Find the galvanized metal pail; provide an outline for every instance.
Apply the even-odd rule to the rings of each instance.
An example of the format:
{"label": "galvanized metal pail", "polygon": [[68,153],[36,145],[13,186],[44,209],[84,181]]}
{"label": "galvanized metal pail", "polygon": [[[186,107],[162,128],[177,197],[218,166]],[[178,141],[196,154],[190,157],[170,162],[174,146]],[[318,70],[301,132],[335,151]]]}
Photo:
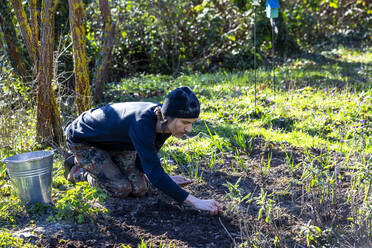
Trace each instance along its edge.
{"label": "galvanized metal pail", "polygon": [[37,151],[20,154],[4,159],[3,161],[6,165],[8,173],[17,193],[21,200],[32,203],[51,203],[51,186],[52,180],[53,158],[54,151]]}

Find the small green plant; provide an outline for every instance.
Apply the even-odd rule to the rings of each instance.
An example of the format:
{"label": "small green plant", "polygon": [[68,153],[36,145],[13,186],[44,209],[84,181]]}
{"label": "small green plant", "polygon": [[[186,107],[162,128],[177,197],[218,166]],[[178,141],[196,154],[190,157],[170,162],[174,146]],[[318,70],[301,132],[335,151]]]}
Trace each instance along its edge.
{"label": "small green plant", "polygon": [[251,193],[248,193],[248,194],[244,196],[244,194],[240,188],[239,187],[240,182],[241,180],[241,176],[236,182],[235,184],[228,182],[222,185],[224,186],[228,189],[228,193],[225,196],[225,198],[229,198],[230,200],[229,204],[228,205],[228,210],[233,212],[239,210],[240,206],[243,202],[247,202],[248,203],[252,201],[253,200],[249,199],[251,197]]}
{"label": "small green plant", "polygon": [[254,141],[254,137],[248,137],[250,138],[245,137],[246,145],[246,146],[245,150],[247,154],[251,154],[253,149]]}
{"label": "small green plant", "polygon": [[371,236],[372,228],[372,202],[371,185],[372,177],[371,168],[372,166],[371,159],[367,161],[363,155],[361,162],[357,162],[354,166],[347,167],[352,170],[351,177],[352,180],[351,187],[348,191],[348,203],[350,203],[352,210],[352,216],[348,219],[353,221],[353,226],[361,230],[366,230],[368,238]]}
{"label": "small green plant", "polygon": [[189,177],[194,179],[196,180],[199,176],[201,179],[201,175],[199,175],[199,164],[197,155],[191,154],[186,154],[186,162],[187,162],[186,166],[186,170],[188,174]]}
{"label": "small green plant", "polygon": [[264,159],[262,156],[261,160],[262,168],[261,166],[262,175],[264,176],[268,174],[270,170],[271,166],[272,156],[272,151],[270,151],[270,153],[268,155],[267,161],[265,164]]}
{"label": "small green plant", "polygon": [[65,195],[58,200],[56,204],[56,212],[47,219],[50,221],[58,221],[60,220],[75,221],[80,224],[89,221],[87,220],[94,221],[90,218],[99,214],[104,214],[108,212],[106,208],[98,204],[99,202],[103,202],[107,196],[100,188],[94,187],[90,187],[87,182],[78,182],[74,188],[68,190]]}
{"label": "small green plant", "polygon": [[215,147],[221,152],[223,151],[223,140],[219,138],[218,138],[216,134],[213,135],[210,130],[208,126],[204,120],[204,122],[205,126],[208,132],[210,138]]}
{"label": "small green plant", "polygon": [[313,155],[309,153],[303,162],[302,161],[303,173],[300,180],[304,185],[305,183],[308,193],[313,188],[319,189],[321,194],[319,200],[321,204],[325,199],[326,199],[333,203],[335,193],[335,189],[338,185],[337,180],[337,170],[334,170],[335,162],[331,160],[331,158],[328,152],[324,153],[323,152],[318,156]]}
{"label": "small green plant", "polygon": [[[267,191],[266,193],[261,187],[261,192],[259,196],[254,198],[256,204],[260,207],[257,219],[260,220],[262,217],[263,212],[266,215],[265,222],[268,223],[273,219],[277,219],[279,216],[279,210],[276,206],[276,204],[275,200],[270,198],[274,193],[267,195]],[[271,212],[276,212],[274,213]]]}
{"label": "small green plant", "polygon": [[175,162],[176,164],[180,165],[186,162],[185,161],[185,160],[181,153],[175,152],[170,150],[168,154],[169,154],[170,158],[171,156],[172,158]]}
{"label": "small green plant", "polygon": [[[142,239],[141,238],[141,243],[138,244],[137,248],[150,248],[152,247],[151,242],[152,241],[148,242],[147,242]],[[161,240],[160,244],[155,247],[164,248],[173,248],[171,247],[175,248],[175,245],[170,242],[167,246],[167,244],[163,244],[163,240]],[[121,247],[124,248],[132,248],[132,246],[123,244],[121,244]]]}
{"label": "small green plant", "polygon": [[285,151],[286,157],[286,161],[285,159],[286,164],[290,170],[292,172],[293,172],[295,168],[294,164],[295,162],[294,158],[293,153],[290,153]]}
{"label": "small green plant", "polygon": [[355,223],[357,223],[361,230],[365,230],[368,237],[372,237],[372,198],[370,195],[368,198],[364,200],[364,201],[360,207],[355,209]]}
{"label": "small green plant", "polygon": [[371,182],[372,182],[372,175],[371,171],[372,167],[372,157],[371,159],[367,161],[364,155],[361,160],[363,161],[357,162],[352,166],[348,166],[349,170],[350,168],[352,172],[352,190],[356,190],[362,194],[363,194],[365,190],[365,198],[367,198],[369,194]]}
{"label": "small green plant", "polygon": [[177,167],[174,162],[170,159],[170,155],[168,153],[163,156],[163,167],[165,172],[169,174],[172,174],[174,170],[174,169],[178,168]]}
{"label": "small green plant", "polygon": [[235,155],[235,157],[237,161],[239,166],[240,166],[243,171],[247,172],[248,169],[246,164],[242,158],[241,157],[239,153],[239,152],[238,148],[236,148]]}
{"label": "small green plant", "polygon": [[314,225],[311,225],[311,220],[309,220],[306,224],[301,227],[300,231],[300,235],[301,237],[305,237],[306,239],[307,246],[310,247],[311,243],[311,241],[315,242],[317,245],[317,239],[321,237],[322,235],[322,230],[318,227]]}
{"label": "small green plant", "polygon": [[242,130],[238,129],[233,135],[233,143],[236,147],[241,149],[245,151],[247,148],[245,136],[244,132]]}
{"label": "small green plant", "polygon": [[215,170],[216,158],[216,152],[213,150],[210,157],[209,162],[209,166],[210,170],[213,170],[211,171]]}
{"label": "small green plant", "polygon": [[189,177],[196,179],[201,176],[199,172],[199,156],[197,153],[189,152],[181,152],[169,150],[167,152],[168,156],[172,158],[177,165],[181,166],[186,173],[187,173]]}

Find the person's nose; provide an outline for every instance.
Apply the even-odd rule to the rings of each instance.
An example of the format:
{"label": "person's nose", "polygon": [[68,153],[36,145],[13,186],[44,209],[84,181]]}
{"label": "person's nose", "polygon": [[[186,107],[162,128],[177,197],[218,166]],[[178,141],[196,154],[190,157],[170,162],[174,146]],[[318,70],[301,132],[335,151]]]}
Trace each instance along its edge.
{"label": "person's nose", "polygon": [[192,131],[192,124],[189,125],[188,124],[185,128],[185,131],[189,133],[190,132]]}

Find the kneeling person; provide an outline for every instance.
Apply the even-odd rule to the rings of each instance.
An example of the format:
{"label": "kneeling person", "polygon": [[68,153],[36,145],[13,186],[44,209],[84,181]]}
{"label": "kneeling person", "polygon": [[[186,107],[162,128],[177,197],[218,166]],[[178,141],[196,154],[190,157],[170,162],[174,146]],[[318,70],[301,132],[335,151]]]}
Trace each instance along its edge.
{"label": "kneeling person", "polygon": [[196,96],[189,87],[179,87],[170,92],[165,99],[163,105],[149,102],[130,102],[110,104],[99,108],[94,108],[83,113],[68,126],[66,142],[68,147],[74,156],[74,165],[68,173],[68,180],[73,182],[88,181],[90,185],[100,187],[113,196],[123,198],[129,195],[142,196],[148,191],[149,182],[180,203],[185,202],[200,210],[206,211],[212,214],[217,214],[219,210],[219,203],[213,199],[202,200],[194,197],[179,186],[194,182],[181,176],[170,177],[163,169],[157,153],[168,137],[172,135],[179,138],[192,130],[192,124],[198,119],[200,112],[200,105]]}

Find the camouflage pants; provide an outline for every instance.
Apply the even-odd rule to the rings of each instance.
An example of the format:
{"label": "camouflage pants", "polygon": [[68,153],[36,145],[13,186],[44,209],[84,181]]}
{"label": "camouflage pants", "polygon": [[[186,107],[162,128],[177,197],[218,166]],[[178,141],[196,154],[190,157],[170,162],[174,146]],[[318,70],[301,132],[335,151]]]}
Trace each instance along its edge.
{"label": "camouflage pants", "polygon": [[68,180],[72,182],[87,181],[90,185],[99,187],[109,194],[115,197],[125,198],[130,194],[137,196],[142,196],[148,191],[149,185],[147,177],[135,165],[136,151],[106,151],[95,147],[82,144],[70,143],[68,147],[75,157],[75,165],[71,169],[68,176]]}

